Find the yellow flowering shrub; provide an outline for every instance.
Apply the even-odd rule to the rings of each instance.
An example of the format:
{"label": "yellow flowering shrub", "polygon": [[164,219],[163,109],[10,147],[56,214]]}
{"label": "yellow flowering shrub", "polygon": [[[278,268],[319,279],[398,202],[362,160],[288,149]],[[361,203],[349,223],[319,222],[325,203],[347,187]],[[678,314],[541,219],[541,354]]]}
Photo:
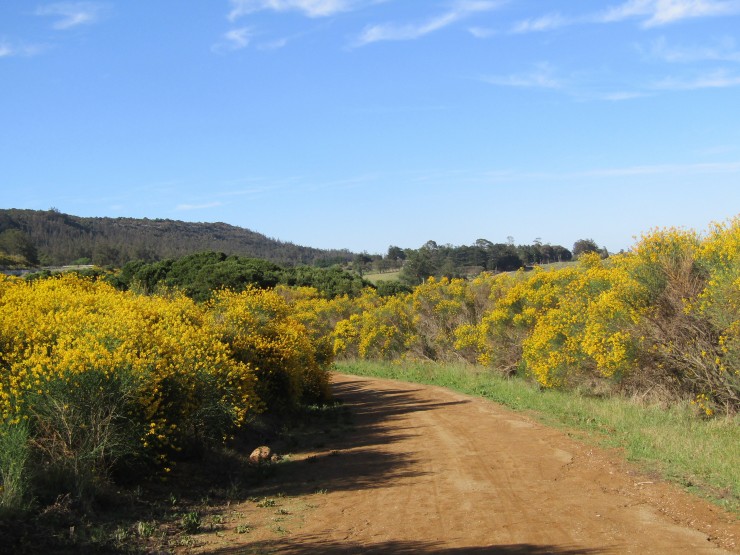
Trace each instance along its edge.
{"label": "yellow flowering shrub", "polygon": [[626,374],[634,368],[636,357],[636,345],[630,330],[630,325],[639,318],[639,308],[630,302],[639,296],[639,286],[626,271],[628,264],[623,257],[614,257],[604,262],[596,253],[582,256],[576,268],[552,272],[551,282],[557,284],[557,294],[549,299],[553,304],[537,312],[531,333],[523,341],[523,359],[528,368],[543,386],[554,386],[588,377],[600,377],[609,378]]}
{"label": "yellow flowering shrub", "polygon": [[565,269],[554,273],[537,268],[531,274],[520,271],[515,274],[484,275],[474,280],[474,285],[480,288],[484,287],[488,294],[488,308],[478,315],[478,323],[462,325],[455,330],[455,349],[475,353],[476,361],[480,364],[492,367],[505,373],[513,373],[522,361],[522,347],[524,339],[530,334],[537,320],[538,315],[554,306],[557,300],[560,282],[568,281],[570,275]]}
{"label": "yellow flowering shrub", "polygon": [[356,310],[346,318],[337,322],[334,329],[333,337],[334,353],[344,358],[383,359],[388,360],[403,357],[407,354],[414,337],[413,323],[407,294],[389,297],[380,297],[373,290],[367,289],[359,298],[355,299]]}
{"label": "yellow flowering shrub", "polygon": [[286,299],[274,290],[265,290],[249,287],[242,292],[220,291],[214,294],[212,301],[208,304],[211,320],[229,346],[236,359],[254,369],[257,379],[257,394],[270,408],[289,409],[302,402],[315,402],[324,400],[329,396],[328,381],[328,367],[332,359],[325,347],[294,314],[293,309]]}
{"label": "yellow flowering shrub", "polygon": [[330,300],[319,293],[318,289],[307,287],[294,287],[278,286],[275,291],[287,301],[290,306],[292,315],[305,326],[307,331],[316,347],[318,357],[323,364],[330,364],[335,355],[335,351],[342,352],[335,344],[335,329],[338,323],[363,310],[364,303],[361,299],[367,299],[369,294],[375,296],[371,290],[364,291],[360,299],[351,299],[348,295],[338,296]]}
{"label": "yellow flowering shrub", "polygon": [[449,279],[445,277],[440,279],[431,278],[414,289],[411,298],[414,325],[417,337],[415,344],[415,355],[420,358],[426,358],[434,360],[448,360],[462,357],[455,348],[455,330],[461,326],[476,323],[476,301],[468,281],[461,279]]}
{"label": "yellow flowering shrub", "polygon": [[[115,449],[125,442],[128,455],[155,461],[165,470],[170,454],[194,438],[208,441],[221,439],[261,407],[254,391],[254,369],[246,362],[237,360],[205,309],[184,296],[148,297],[117,291],[112,286],[71,275],[29,282],[4,278],[0,279],[0,411],[5,422],[27,419],[35,426],[36,445],[51,458],[66,456],[83,460],[85,448],[97,457],[88,472],[99,472],[116,456]],[[109,443],[97,446],[96,440]]]}
{"label": "yellow flowering shrub", "polygon": [[641,239],[636,248],[637,269],[636,276],[649,285],[649,302],[639,329],[643,337],[643,359],[645,363],[659,368],[675,382],[679,388],[693,395],[695,404],[706,414],[712,414],[717,406],[733,412],[740,406],[740,218],[735,218],[726,223],[713,224],[705,237],[690,231],[675,229],[656,230]]}

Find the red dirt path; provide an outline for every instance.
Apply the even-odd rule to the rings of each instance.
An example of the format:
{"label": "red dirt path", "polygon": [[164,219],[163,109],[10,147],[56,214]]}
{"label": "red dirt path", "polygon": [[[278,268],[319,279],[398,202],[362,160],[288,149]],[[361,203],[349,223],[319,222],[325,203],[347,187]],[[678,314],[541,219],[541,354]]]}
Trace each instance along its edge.
{"label": "red dirt path", "polygon": [[439,388],[385,380],[334,375],[335,394],[349,406],[354,416],[355,430],[315,454],[299,470],[281,478],[289,497],[311,501],[300,517],[286,523],[291,533],[262,541],[244,536],[225,538],[220,547],[205,546],[204,552],[225,554],[248,553],[336,553],[503,554],[507,555],[620,553],[699,554],[740,553],[740,522],[733,516],[656,478],[639,475],[615,454],[579,443],[566,435],[492,403]]}

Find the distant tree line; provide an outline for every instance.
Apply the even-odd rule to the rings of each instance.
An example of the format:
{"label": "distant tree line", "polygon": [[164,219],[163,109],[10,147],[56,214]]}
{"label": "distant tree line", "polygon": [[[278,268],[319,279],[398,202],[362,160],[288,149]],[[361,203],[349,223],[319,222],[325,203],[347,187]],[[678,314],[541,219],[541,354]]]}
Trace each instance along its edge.
{"label": "distant tree line", "polygon": [[485,271],[490,272],[509,272],[529,265],[568,261],[586,252],[606,252],[589,239],[577,241],[572,251],[562,246],[546,244],[537,239],[532,245],[514,245],[513,239],[506,243],[494,243],[485,239],[479,239],[472,245],[455,246],[448,244],[440,245],[431,240],[418,249],[402,249],[396,246],[390,246],[386,255],[369,255],[365,253],[354,256],[353,267],[360,275],[370,271],[381,272],[395,270],[400,270],[400,279],[404,284],[417,285],[429,277],[470,277]]}

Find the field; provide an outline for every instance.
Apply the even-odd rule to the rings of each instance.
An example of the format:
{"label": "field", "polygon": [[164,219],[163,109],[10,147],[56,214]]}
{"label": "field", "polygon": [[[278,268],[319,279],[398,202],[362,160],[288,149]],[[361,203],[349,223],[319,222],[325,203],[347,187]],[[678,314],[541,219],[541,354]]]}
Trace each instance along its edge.
{"label": "field", "polygon": [[370,282],[375,284],[381,281],[387,281],[398,280],[400,275],[400,270],[395,271],[391,271],[378,273],[367,273],[363,275],[363,278]]}

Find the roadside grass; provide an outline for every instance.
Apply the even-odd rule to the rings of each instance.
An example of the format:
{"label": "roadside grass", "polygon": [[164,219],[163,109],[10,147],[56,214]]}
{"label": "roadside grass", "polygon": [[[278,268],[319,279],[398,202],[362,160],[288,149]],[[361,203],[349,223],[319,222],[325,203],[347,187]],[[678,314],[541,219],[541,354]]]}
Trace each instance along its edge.
{"label": "roadside grass", "polygon": [[402,365],[376,362],[354,361],[336,363],[336,371],[352,375],[380,377],[446,387],[463,393],[485,398],[517,411],[524,412],[545,424],[567,430],[579,440],[622,450],[627,460],[636,464],[644,471],[657,474],[712,502],[733,513],[740,513],[740,417],[702,418],[688,405],[661,406],[615,396],[598,397],[573,391],[547,390],[520,378],[507,378],[485,369],[466,365],[411,363]]}

